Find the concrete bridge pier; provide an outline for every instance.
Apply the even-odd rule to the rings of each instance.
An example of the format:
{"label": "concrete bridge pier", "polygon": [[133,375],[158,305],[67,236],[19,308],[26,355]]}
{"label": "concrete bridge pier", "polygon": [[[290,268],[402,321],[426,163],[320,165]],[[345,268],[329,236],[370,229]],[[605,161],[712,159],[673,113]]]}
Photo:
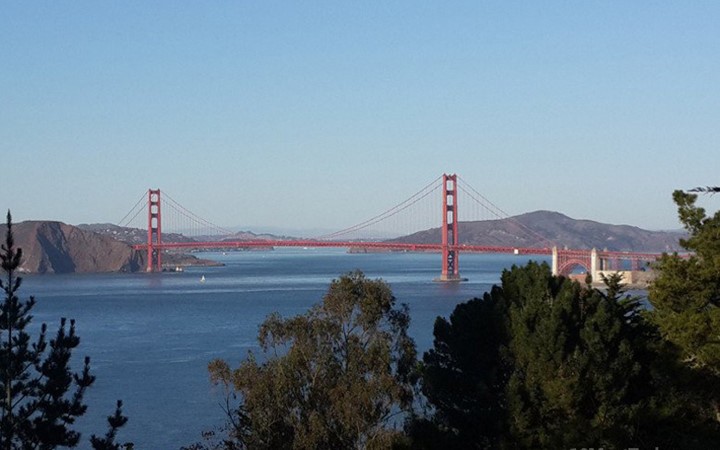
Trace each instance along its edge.
{"label": "concrete bridge pier", "polygon": [[602,264],[602,260],[599,259],[597,249],[593,248],[590,254],[590,269],[589,269],[593,282],[597,282],[599,279],[599,275],[598,277],[599,270],[603,269]]}

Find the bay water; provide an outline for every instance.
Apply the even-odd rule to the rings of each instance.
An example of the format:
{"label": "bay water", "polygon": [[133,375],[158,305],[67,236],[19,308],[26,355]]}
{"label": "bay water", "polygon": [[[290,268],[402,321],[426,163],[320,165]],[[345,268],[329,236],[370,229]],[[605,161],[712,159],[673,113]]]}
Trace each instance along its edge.
{"label": "bay water", "polygon": [[[26,275],[19,295],[24,299],[33,294],[37,301],[33,314],[33,329],[37,331],[42,322],[48,323],[49,338],[56,332],[61,317],[76,320],[76,330],[82,341],[72,359],[78,370],[84,356],[90,356],[92,372],[98,377],[86,396],[88,411],[76,426],[83,434],[81,448],[90,448],[89,436],[106,432],[106,417],[112,413],[117,399],[122,399],[129,422],[120,432],[118,442],[133,442],[137,450],[177,449],[201,440],[201,432],[224,424],[224,392],[209,382],[207,367],[209,361],[220,357],[236,368],[250,350],[259,351],[256,338],[259,326],[268,314],[277,311],[284,317],[302,314],[321,299],[332,279],[353,270],[360,269],[370,278],[381,278],[389,283],[398,302],[408,304],[412,320],[410,330],[420,354],[432,346],[432,327],[437,316],[448,317],[457,304],[481,295],[499,282],[502,269],[527,263],[529,256],[482,254],[460,254],[460,273],[469,281],[460,283],[434,283],[440,272],[440,255],[432,253],[386,253],[350,254],[341,249],[287,249],[259,252],[207,252],[198,256],[222,262],[224,266],[208,268],[188,268],[183,272],[171,273]],[[534,260],[550,262],[548,257],[532,256]]]}

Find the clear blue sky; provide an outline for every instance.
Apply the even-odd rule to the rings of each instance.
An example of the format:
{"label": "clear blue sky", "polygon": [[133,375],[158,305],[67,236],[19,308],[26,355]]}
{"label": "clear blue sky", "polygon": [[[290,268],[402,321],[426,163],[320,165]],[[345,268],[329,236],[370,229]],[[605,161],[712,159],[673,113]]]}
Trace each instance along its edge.
{"label": "clear blue sky", "polygon": [[[218,224],[338,228],[360,222],[401,201],[444,172],[455,172],[511,215],[546,208],[574,217],[654,228],[678,228],[671,190],[720,183],[720,1],[487,1],[439,2],[113,1],[83,1],[3,2],[0,8],[0,207],[12,209],[16,220],[51,219],[73,223],[118,221],[149,187],[161,187],[188,208]],[[719,199],[706,198],[708,209],[718,209]]]}

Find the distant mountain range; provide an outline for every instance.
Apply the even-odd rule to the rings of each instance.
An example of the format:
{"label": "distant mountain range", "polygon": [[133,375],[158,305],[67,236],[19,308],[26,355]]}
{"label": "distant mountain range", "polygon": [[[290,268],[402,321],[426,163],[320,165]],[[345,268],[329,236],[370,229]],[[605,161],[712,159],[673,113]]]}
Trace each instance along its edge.
{"label": "distant mountain range", "polygon": [[[53,221],[27,221],[14,225],[16,244],[24,253],[21,271],[35,273],[101,272],[143,271],[146,263],[144,252],[133,251],[131,245],[147,243],[147,231],[138,229],[125,228],[110,224],[86,224],[75,226]],[[583,249],[593,248],[620,251],[639,251],[656,252],[681,250],[678,240],[685,235],[679,232],[650,231],[627,225],[610,225],[588,220],[575,220],[557,212],[537,211],[505,219],[497,220],[459,223],[460,244],[543,248],[553,246]],[[435,228],[392,240],[396,242],[437,243],[441,241],[440,228]],[[169,253],[163,258],[167,263],[175,265],[210,265],[211,261],[201,260],[191,255]],[[245,240],[268,239],[292,239],[268,234],[257,234],[250,232],[241,232],[221,239]],[[167,242],[186,242],[195,240],[180,234],[163,233],[163,240]],[[4,238],[5,226],[0,224],[0,234]],[[202,239],[217,240],[219,237],[207,237]]]}
{"label": "distant mountain range", "polygon": [[[132,245],[147,243],[147,231],[143,229],[122,227],[113,224],[103,223],[101,224],[79,224],[78,228],[100,234],[126,243]],[[218,236],[201,236],[189,237],[179,233],[162,232],[162,240],[166,242],[183,242],[229,240],[266,240],[291,239],[286,237],[281,237],[270,234],[257,234],[247,231],[240,231],[230,235]]]}
{"label": "distant mountain range", "polygon": [[[458,223],[459,242],[463,244],[541,248],[554,246],[581,249],[594,248],[615,251],[627,251],[666,252],[680,251],[679,239],[685,236],[683,232],[661,231],[651,231],[628,225],[611,225],[589,220],[577,220],[557,212],[547,211],[536,211],[504,219]],[[398,242],[437,243],[441,242],[440,228],[435,228],[392,240]]]}
{"label": "distant mountain range", "polygon": [[[117,226],[117,225],[105,223],[99,224],[81,224],[76,226],[83,230],[88,231],[123,242],[130,245],[142,244],[146,244],[148,240],[147,230]],[[178,233],[163,233],[163,240],[170,242],[191,242],[195,240]]]}

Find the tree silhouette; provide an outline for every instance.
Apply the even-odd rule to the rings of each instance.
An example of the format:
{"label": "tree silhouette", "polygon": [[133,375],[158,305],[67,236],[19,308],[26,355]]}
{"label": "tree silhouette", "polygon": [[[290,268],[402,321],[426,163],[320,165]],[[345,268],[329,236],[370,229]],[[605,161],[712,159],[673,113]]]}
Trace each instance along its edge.
{"label": "tree silhouette", "polygon": [[407,428],[413,448],[426,449],[465,448],[492,449],[546,448],[625,448],[629,445],[668,448],[713,448],[709,443],[717,442],[718,428],[708,426],[695,410],[696,397],[676,381],[687,373],[675,364],[673,348],[662,340],[656,328],[646,318],[646,312],[639,298],[625,295],[619,273],[606,277],[604,289],[594,289],[562,277],[553,276],[547,264],[531,263],[502,272],[502,283],[483,296],[458,305],[448,319],[438,317],[434,330],[434,346],[423,357],[422,389],[433,408],[431,417],[411,420]]}
{"label": "tree silhouette", "polygon": [[[42,324],[38,338],[33,343],[27,329],[32,320],[31,311],[36,301],[32,296],[26,301],[21,301],[17,294],[23,279],[16,275],[22,259],[22,249],[15,248],[11,215],[8,210],[6,236],[0,252],[1,269],[4,275],[0,281],[0,287],[5,293],[0,309],[0,386],[2,390],[0,397],[0,450],[27,449],[53,449],[59,446],[76,447],[82,435],[72,428],[77,418],[85,414],[87,407],[83,402],[85,391],[93,384],[95,377],[90,374],[90,360],[86,356],[81,372],[73,373],[70,368],[70,361],[73,351],[81,342],[75,331],[75,321],[61,318],[58,330],[54,337],[48,340],[46,324]],[[99,443],[112,444],[113,433],[109,439],[98,440]]]}
{"label": "tree silhouette", "polygon": [[705,392],[700,395],[703,399],[698,405],[707,409],[706,416],[720,426],[720,397],[716,387],[720,377],[720,344],[718,340],[720,333],[720,238],[720,210],[709,216],[704,209],[696,205],[697,195],[677,190],[673,194],[673,199],[677,205],[679,219],[688,232],[688,237],[680,241],[681,246],[691,253],[687,255],[666,254],[653,266],[659,275],[649,289],[649,300],[654,308],[649,315],[652,321],[657,324],[664,338],[676,346],[680,353],[679,360],[696,374],[696,379],[688,383],[688,387]]}
{"label": "tree silhouette", "polygon": [[688,192],[708,193],[711,194],[720,193],[720,187],[716,186],[707,186],[705,187],[697,187],[689,190]]}

